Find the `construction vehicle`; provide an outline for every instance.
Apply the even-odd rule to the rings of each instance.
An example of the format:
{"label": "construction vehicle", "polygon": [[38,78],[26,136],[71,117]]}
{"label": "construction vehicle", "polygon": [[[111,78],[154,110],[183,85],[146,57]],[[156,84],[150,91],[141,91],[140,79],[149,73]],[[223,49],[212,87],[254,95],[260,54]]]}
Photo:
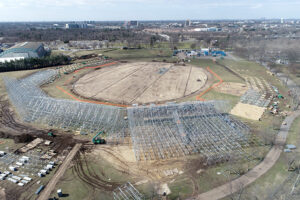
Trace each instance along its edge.
{"label": "construction vehicle", "polygon": [[48,132],[48,136],[50,137],[54,137],[54,136],[53,132]]}
{"label": "construction vehicle", "polygon": [[95,135],[92,140],[93,144],[104,144],[107,142],[105,140],[99,137],[97,137],[105,132],[101,131]]}

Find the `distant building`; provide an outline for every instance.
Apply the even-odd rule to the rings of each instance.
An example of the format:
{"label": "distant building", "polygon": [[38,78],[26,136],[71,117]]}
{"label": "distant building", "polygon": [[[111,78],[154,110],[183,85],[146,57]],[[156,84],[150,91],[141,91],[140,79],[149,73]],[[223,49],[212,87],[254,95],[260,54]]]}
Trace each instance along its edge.
{"label": "distant building", "polygon": [[84,29],[88,28],[88,24],[84,22],[82,23],[78,23],[79,27],[79,28]]}
{"label": "distant building", "polygon": [[284,22],[284,19],[282,17],[281,19],[281,24],[285,23]]}
{"label": "distant building", "polygon": [[137,21],[125,21],[124,23],[124,27],[127,28],[135,28],[139,26],[139,22]]}
{"label": "distant building", "polygon": [[139,22],[137,21],[130,21],[129,24],[130,26],[137,27],[139,26]]}
{"label": "distant building", "polygon": [[69,23],[71,24],[66,24],[65,27],[67,29],[79,29],[80,28],[79,24],[75,23]]}
{"label": "distant building", "polygon": [[5,61],[9,62],[9,61],[22,59],[29,58],[37,58],[45,56],[46,52],[46,51],[43,44],[38,42],[23,42],[25,43],[21,43],[17,44],[14,46],[1,53],[0,54],[0,62],[5,62]]}
{"label": "distant building", "polygon": [[187,27],[191,26],[192,22],[191,24],[191,20],[186,20],[185,23],[185,27]]}

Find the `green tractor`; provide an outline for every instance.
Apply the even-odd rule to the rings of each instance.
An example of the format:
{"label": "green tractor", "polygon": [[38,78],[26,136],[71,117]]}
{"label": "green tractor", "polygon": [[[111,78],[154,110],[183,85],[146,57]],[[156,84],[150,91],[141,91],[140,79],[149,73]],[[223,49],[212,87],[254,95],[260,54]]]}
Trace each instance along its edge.
{"label": "green tractor", "polygon": [[54,137],[54,136],[53,132],[48,132],[48,136],[50,137]]}
{"label": "green tractor", "polygon": [[94,136],[92,140],[93,144],[96,144],[94,145],[99,144],[106,144],[106,141],[103,139],[99,137],[97,137],[105,132],[101,131],[99,133]]}

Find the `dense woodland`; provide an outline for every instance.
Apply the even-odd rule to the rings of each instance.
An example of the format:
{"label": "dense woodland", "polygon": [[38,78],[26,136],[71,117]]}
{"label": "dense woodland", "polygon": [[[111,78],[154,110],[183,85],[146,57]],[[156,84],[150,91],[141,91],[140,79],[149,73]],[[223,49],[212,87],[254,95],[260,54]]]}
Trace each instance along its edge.
{"label": "dense woodland", "polygon": [[73,40],[97,40],[101,41],[106,40],[110,42],[128,40],[145,41],[149,41],[151,36],[148,34],[141,32],[125,29],[114,30],[110,29],[37,29],[33,28],[25,29],[21,29],[5,28],[0,26],[0,37],[3,37],[2,43],[16,42],[29,41],[43,41],[43,42],[59,40],[66,42]]}
{"label": "dense woodland", "polygon": [[68,56],[62,55],[55,55],[53,56],[48,56],[41,58],[27,58],[22,60],[18,60],[2,63],[0,61],[0,72],[4,72],[22,70],[27,70],[43,68],[48,67],[61,65],[65,65],[70,64],[71,60],[72,59]]}

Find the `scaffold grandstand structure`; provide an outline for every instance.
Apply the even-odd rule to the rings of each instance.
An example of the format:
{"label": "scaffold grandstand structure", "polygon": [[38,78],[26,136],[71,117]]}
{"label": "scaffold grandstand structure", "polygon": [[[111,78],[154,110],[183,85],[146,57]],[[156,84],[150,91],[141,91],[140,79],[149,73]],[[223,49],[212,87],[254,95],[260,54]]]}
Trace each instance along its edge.
{"label": "scaffold grandstand structure", "polygon": [[126,109],[112,106],[101,105],[62,99],[57,99],[50,97],[41,90],[39,86],[53,80],[57,74],[56,70],[48,70],[40,72],[21,80],[17,80],[12,78],[5,78],[4,81],[6,85],[8,93],[13,104],[17,109],[21,117],[26,122],[43,124],[52,127],[61,128],[67,130],[79,131],[83,134],[94,133],[103,130],[107,133],[109,138],[115,141],[115,139],[123,139],[127,126],[124,116],[126,116]]}
{"label": "scaffold grandstand structure", "polygon": [[229,159],[233,156],[237,159],[241,157],[246,157],[242,147],[247,146],[250,134],[249,128],[244,124],[216,108],[222,107],[222,103],[217,101],[207,102],[200,102],[168,103],[164,105],[135,106],[126,108],[61,99],[52,98],[40,89],[41,85],[51,82],[59,75],[58,70],[51,70],[40,71],[22,79],[8,78],[7,76],[4,80],[10,100],[15,107],[20,116],[25,122],[42,124],[50,127],[76,131],[80,130],[82,134],[95,133],[101,131],[105,131],[109,140],[117,142],[123,142],[125,137],[130,136],[131,138],[133,149],[137,161],[156,160],[163,159],[174,158],[197,153],[202,155],[209,163],[214,162],[225,161]]}
{"label": "scaffold grandstand structure", "polygon": [[212,161],[229,159],[232,155],[238,156],[243,155],[242,145],[247,145],[249,129],[242,123],[229,117],[229,115],[224,113],[219,113],[214,107],[214,102],[186,102],[186,103],[162,105],[160,106],[149,106],[128,108],[128,117],[130,130],[135,154],[137,160],[150,160],[163,159],[198,153],[204,155],[208,162]]}

